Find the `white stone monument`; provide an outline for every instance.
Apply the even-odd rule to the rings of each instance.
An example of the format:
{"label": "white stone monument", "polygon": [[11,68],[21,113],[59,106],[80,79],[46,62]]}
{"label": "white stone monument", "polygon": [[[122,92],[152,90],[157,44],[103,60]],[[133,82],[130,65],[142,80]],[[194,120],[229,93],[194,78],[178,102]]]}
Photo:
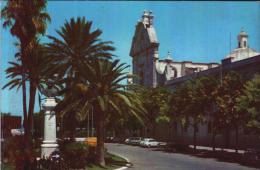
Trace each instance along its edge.
{"label": "white stone monument", "polygon": [[49,157],[52,152],[56,150],[57,150],[58,146],[56,139],[56,116],[54,111],[53,110],[54,108],[57,104],[54,98],[55,97],[47,97],[42,105],[42,107],[44,110],[45,111],[44,116],[44,138],[43,142],[41,146],[41,157]]}

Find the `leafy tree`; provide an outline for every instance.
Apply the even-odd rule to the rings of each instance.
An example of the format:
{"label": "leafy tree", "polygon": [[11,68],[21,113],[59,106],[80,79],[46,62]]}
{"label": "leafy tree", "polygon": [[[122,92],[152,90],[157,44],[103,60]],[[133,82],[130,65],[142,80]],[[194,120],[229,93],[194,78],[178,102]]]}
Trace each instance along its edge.
{"label": "leafy tree", "polygon": [[87,114],[89,114],[92,108],[96,116],[95,125],[96,123],[97,141],[97,146],[96,151],[97,155],[96,160],[99,165],[103,166],[105,165],[104,154],[104,145],[105,125],[105,121],[108,115],[120,116],[125,114],[123,113],[128,113],[133,115],[140,119],[139,114],[145,111],[142,107],[141,102],[137,96],[132,93],[125,91],[126,85],[119,84],[121,81],[126,79],[127,77],[123,71],[126,67],[122,64],[119,64],[119,60],[112,61],[101,59],[95,61],[90,64],[85,63],[81,63],[79,71],[78,83],[72,87],[68,87],[66,95],[63,101],[58,104],[57,109],[62,111],[58,112],[64,115],[72,110],[76,110],[75,114],[80,116],[86,117]]}
{"label": "leafy tree", "polygon": [[184,92],[185,96],[182,96],[184,101],[185,101],[185,105],[182,112],[184,114],[179,117],[184,118],[185,121],[189,117],[193,120],[189,122],[193,127],[193,138],[194,150],[196,149],[197,137],[198,128],[199,124],[204,123],[205,121],[205,114],[207,114],[211,108],[211,102],[212,98],[210,97],[214,89],[215,83],[214,79],[210,77],[200,77],[193,80],[190,80],[186,82],[183,90],[187,92]]}
{"label": "leafy tree", "polygon": [[[236,153],[238,149],[238,132],[240,127],[243,123],[245,119],[245,114],[239,111],[235,108],[237,102],[237,98],[241,95],[242,85],[242,80],[239,74],[233,71],[231,72],[230,72],[223,78],[223,82],[221,87],[219,88],[220,92],[217,98],[217,106],[219,107],[222,119],[222,124],[224,128],[224,129],[228,131],[228,127],[230,126],[235,129],[236,147]],[[228,136],[230,135],[227,135],[227,145],[228,143]]]}
{"label": "leafy tree", "polygon": [[244,113],[247,119],[246,120],[246,126],[259,135],[260,133],[260,107],[259,109],[260,103],[260,75],[255,75],[255,77],[251,80],[245,83],[244,87],[242,91],[242,94],[237,98],[236,109],[239,113],[242,112]]}
{"label": "leafy tree", "polygon": [[169,121],[168,116],[166,116],[169,111],[169,101],[170,95],[169,91],[165,88],[161,87],[153,88],[146,88],[142,87],[138,92],[138,93],[141,97],[143,102],[143,105],[147,111],[148,126],[152,127],[151,128],[151,133],[154,138],[155,134],[156,123],[162,121],[166,122]]}
{"label": "leafy tree", "polygon": [[198,89],[196,86],[198,86],[198,80],[191,80],[187,82],[187,96],[189,100],[189,102],[186,106],[185,111],[187,115],[189,115],[190,118],[192,118],[192,121],[190,122],[193,127],[193,140],[194,150],[196,149],[197,139],[198,125],[206,120],[204,120],[203,108],[203,104],[201,101],[201,96],[199,96]]}
{"label": "leafy tree", "polygon": [[206,76],[202,77],[201,77],[197,80],[198,84],[197,89],[198,96],[200,96],[200,103],[202,103],[202,107],[203,113],[204,115],[209,114],[211,114],[212,124],[212,138],[213,150],[215,150],[215,138],[216,134],[218,131],[218,123],[219,117],[218,111],[216,108],[216,100],[215,102],[216,95],[216,91],[218,86],[218,82],[214,77]]}
{"label": "leafy tree", "polygon": [[178,122],[180,123],[181,129],[181,142],[184,142],[184,128],[188,126],[189,124],[189,117],[186,113],[184,108],[185,108],[188,102],[186,86],[186,84],[181,84],[181,85],[176,87],[176,88],[173,92],[170,98],[170,103],[169,101],[170,109],[170,116],[173,121]]}

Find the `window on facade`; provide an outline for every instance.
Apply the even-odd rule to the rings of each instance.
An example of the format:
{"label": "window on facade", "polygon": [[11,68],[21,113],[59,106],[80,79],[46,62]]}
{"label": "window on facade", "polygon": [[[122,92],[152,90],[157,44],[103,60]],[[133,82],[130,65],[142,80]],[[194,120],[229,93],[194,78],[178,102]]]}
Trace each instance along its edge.
{"label": "window on facade", "polygon": [[176,78],[177,76],[177,69],[175,67],[171,67],[173,74],[172,78]]}
{"label": "window on facade", "polygon": [[239,41],[238,44],[238,48],[241,48],[241,45]]}
{"label": "window on facade", "polygon": [[212,122],[208,122],[208,132],[209,134],[212,133]]}

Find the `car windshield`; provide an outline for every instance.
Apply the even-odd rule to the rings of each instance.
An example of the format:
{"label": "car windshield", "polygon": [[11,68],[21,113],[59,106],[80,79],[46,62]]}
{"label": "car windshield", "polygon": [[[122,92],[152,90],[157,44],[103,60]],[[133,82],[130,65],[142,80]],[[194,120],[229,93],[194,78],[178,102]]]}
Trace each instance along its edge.
{"label": "car windshield", "polygon": [[155,142],[157,140],[152,139],[148,140],[151,142]]}

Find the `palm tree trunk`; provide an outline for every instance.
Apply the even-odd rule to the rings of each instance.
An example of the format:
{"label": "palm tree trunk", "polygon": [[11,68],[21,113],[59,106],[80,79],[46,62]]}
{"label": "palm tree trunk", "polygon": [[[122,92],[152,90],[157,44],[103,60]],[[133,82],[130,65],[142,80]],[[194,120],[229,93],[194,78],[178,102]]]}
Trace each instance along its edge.
{"label": "palm tree trunk", "polygon": [[23,123],[25,134],[25,136],[28,135],[28,124],[27,109],[27,104],[26,99],[27,101],[26,96],[26,87],[25,76],[26,75],[22,74],[22,89],[23,105],[23,115],[24,119]]}
{"label": "palm tree trunk", "polygon": [[29,105],[29,110],[28,114],[29,122],[29,129],[30,135],[33,135],[33,118],[34,110],[35,102],[36,88],[32,82],[30,82],[30,92],[29,96],[30,94]]}
{"label": "palm tree trunk", "polygon": [[31,154],[30,149],[30,135],[28,118],[27,107],[27,103],[26,86],[26,61],[25,63],[26,58],[25,49],[26,45],[25,44],[27,43],[23,43],[22,39],[21,42],[21,62],[23,67],[22,80],[22,88],[23,102],[23,106],[24,124],[24,132],[25,130],[24,139],[24,148],[23,148],[25,153],[24,156],[24,169],[26,169],[30,168],[30,158]]}
{"label": "palm tree trunk", "polygon": [[105,124],[104,114],[103,112],[99,110],[97,113],[98,114],[97,119],[97,126],[96,124],[97,130],[97,141],[96,154],[97,152],[96,162],[97,164],[104,167],[105,165],[105,161],[104,156],[105,158],[104,147],[104,140]]}

